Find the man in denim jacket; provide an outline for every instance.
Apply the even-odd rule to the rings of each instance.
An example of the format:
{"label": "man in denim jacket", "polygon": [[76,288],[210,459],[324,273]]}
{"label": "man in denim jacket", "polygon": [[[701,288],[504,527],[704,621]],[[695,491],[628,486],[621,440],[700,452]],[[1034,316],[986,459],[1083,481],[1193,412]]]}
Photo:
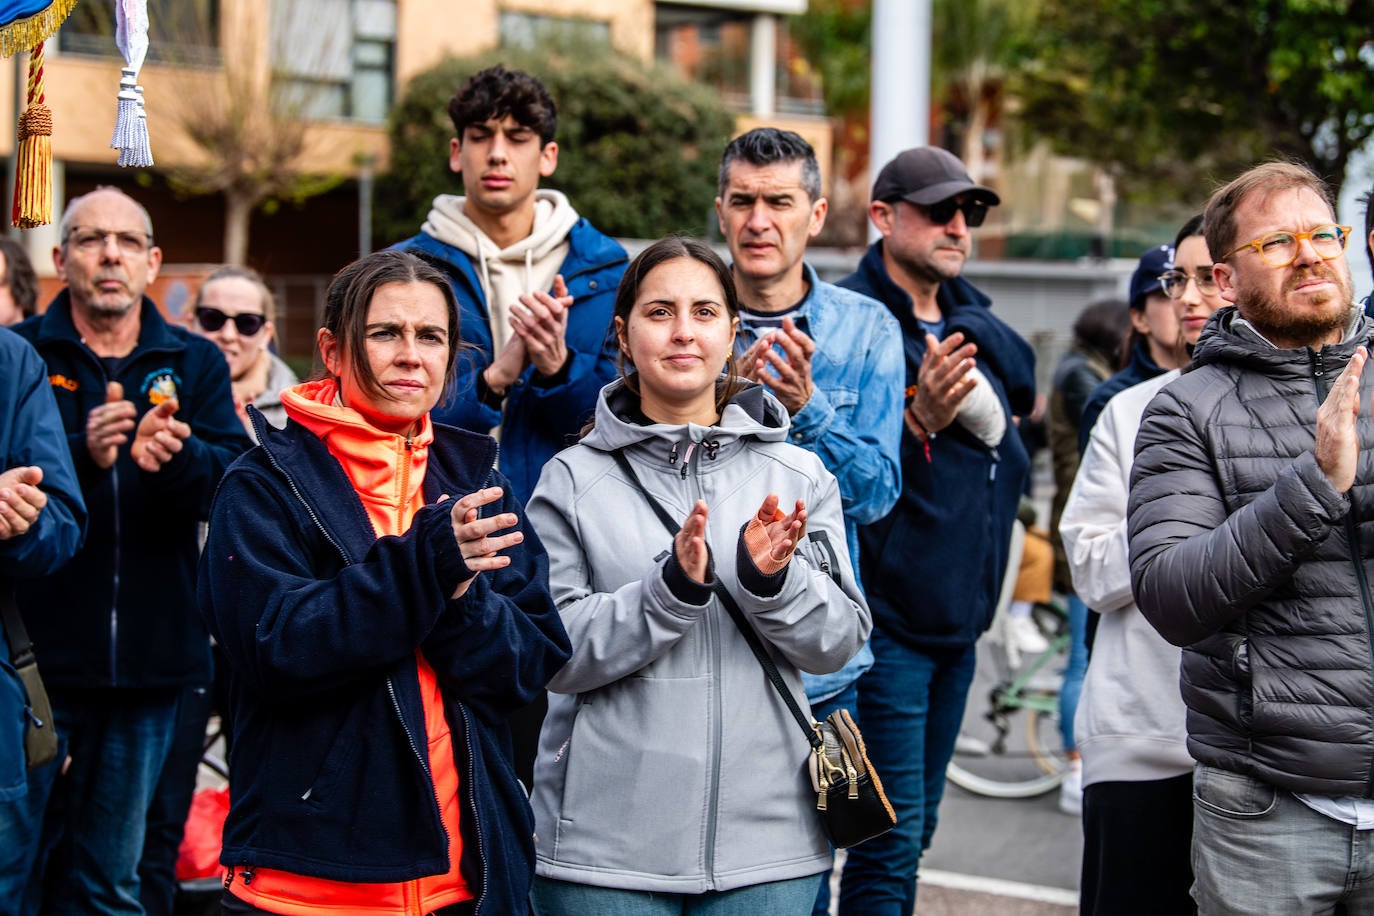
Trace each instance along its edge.
{"label": "man in denim jacket", "polygon": [[[732,269],[741,303],[739,374],[766,384],[791,413],[790,441],[819,455],[840,484],[849,556],[858,557],[857,525],[875,522],[891,511],[900,489],[899,464],[904,366],[899,325],[882,303],[822,281],[804,259],[806,244],[823,228],[828,203],[822,195],[819,169],[813,148],[796,133],[763,127],[745,133],[728,144],[721,163],[716,209],[733,261]],[[856,682],[874,661],[867,644],[842,670],[826,676],[803,676],[808,698],[818,720],[838,708],[856,711]],[[828,882],[822,882],[816,913],[828,910]]]}

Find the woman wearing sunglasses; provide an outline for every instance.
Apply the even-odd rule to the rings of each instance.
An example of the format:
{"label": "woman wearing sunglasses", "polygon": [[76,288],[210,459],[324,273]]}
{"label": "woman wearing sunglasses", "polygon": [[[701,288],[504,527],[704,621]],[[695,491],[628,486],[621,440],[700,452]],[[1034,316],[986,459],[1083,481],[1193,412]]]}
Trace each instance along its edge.
{"label": "woman wearing sunglasses", "polygon": [[247,404],[253,404],[273,426],[282,427],[287,419],[279,397],[282,390],[298,383],[299,379],[286,363],[268,348],[274,334],[275,303],[271,292],[257,272],[249,268],[226,266],[215,270],[199,287],[191,314],[190,328],[216,343],[228,362],[236,411],[251,436],[254,432],[246,413]]}

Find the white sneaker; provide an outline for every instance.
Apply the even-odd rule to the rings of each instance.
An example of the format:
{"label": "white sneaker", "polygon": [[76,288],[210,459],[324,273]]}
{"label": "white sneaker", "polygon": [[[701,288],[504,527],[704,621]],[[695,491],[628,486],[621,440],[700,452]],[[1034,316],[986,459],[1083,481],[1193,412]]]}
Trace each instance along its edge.
{"label": "white sneaker", "polygon": [[1068,761],[1068,767],[1065,773],[1065,777],[1060,786],[1059,809],[1065,814],[1077,817],[1082,814],[1082,766],[1081,759],[1073,759]]}
{"label": "white sneaker", "polygon": [[1017,647],[1023,652],[1030,654],[1039,654],[1049,649],[1049,642],[1041,632],[1030,615],[1009,617],[1007,626],[1009,639],[1014,641]]}

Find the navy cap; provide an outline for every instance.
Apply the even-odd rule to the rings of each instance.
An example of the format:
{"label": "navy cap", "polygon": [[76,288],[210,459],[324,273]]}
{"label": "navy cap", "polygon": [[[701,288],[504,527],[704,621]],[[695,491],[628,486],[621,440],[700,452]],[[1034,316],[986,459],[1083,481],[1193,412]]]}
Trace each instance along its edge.
{"label": "navy cap", "polygon": [[1162,285],[1159,279],[1160,275],[1173,267],[1174,257],[1174,248],[1169,245],[1161,245],[1149,249],[1141,255],[1138,265],[1130,279],[1129,300],[1130,308],[1134,310],[1144,309],[1146,297],[1152,293],[1162,291]]}
{"label": "navy cap", "polygon": [[900,153],[883,167],[873,185],[871,200],[889,202],[901,199],[922,206],[932,205],[963,193],[971,192],[971,196],[990,205],[1000,205],[1000,197],[991,189],[973,182],[963,164],[956,156],[939,147],[927,146],[909,149]]}

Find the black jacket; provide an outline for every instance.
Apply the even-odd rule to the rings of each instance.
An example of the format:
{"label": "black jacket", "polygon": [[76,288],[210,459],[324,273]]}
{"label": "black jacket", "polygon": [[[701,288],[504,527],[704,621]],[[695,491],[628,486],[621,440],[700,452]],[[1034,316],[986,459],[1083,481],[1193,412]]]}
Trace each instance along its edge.
{"label": "black jacket", "polygon": [[[173,687],[210,681],[209,641],[194,608],[199,520],[206,518],[212,494],[226,466],[252,444],[235,413],[226,361],[214,343],[166,322],[150,299],[142,300],[140,336],[134,350],[113,371],[83,343],[73,323],[69,295],[64,289],[47,310],[14,328],[34,345],[46,364],[89,518],[85,544],[68,565],[54,575],[20,584],[16,592],[48,684],[69,687]],[[92,461],[84,439],[87,414],[105,401],[107,381],[119,381],[140,418],[164,397],[175,395],[180,405],[176,417],[190,425],[192,433],[175,457],[154,474],[140,470],[124,445],[111,469],[101,469]]]}
{"label": "black jacket", "polygon": [[[522,913],[533,871],[533,817],[511,764],[506,716],[535,697],[569,656],[569,642],[548,590],[547,556],[503,476],[493,469],[497,446],[490,437],[436,425],[424,482],[425,503],[404,536],[379,538],[345,471],[321,440],[295,421],[277,431],[252,410],[261,444],[229,468],[215,502],[201,569],[199,603],[208,625],[230,660],[234,729],[230,763],[232,807],[225,827],[221,860],[227,867],[262,866],[343,882],[395,882],[448,870],[448,845],[429,768],[415,651],[419,649],[436,673],[452,734],[462,796],[462,872],[483,914]],[[472,573],[462,561],[442,494],[455,498],[493,484],[507,489],[501,503],[484,511],[518,513],[525,542],[506,551],[510,566],[480,575],[457,601],[447,597]]]}
{"label": "black jacket", "polygon": [[[991,622],[1007,563],[1012,524],[1029,471],[1029,458],[1010,416],[1030,414],[1034,399],[1034,354],[1028,343],[990,311],[990,300],[963,278],[941,283],[937,298],[946,320],[946,335],[959,331],[978,346],[977,360],[1008,414],[1007,433],[997,448],[989,448],[955,422],[941,432],[925,447],[904,425],[901,443],[901,494],[893,511],[876,523],[859,528],[862,579],[876,626],[903,643],[925,648],[962,647],[972,644]],[[879,241],[869,248],[856,272],[838,284],[885,302],[902,326],[907,386],[915,384],[925,349],[924,332],[913,315],[911,298],[886,275]]]}
{"label": "black jacket", "polygon": [[1355,484],[1347,494],[1338,493],[1317,465],[1313,452],[1318,407],[1357,347],[1374,343],[1374,323],[1365,318],[1354,338],[1318,349],[1276,349],[1249,329],[1232,327],[1238,312],[1229,305],[1212,315],[1194,355],[1192,369],[1161,390],[1147,408],[1137,437],[1128,508],[1129,550],[1134,595],[1141,612],[1167,640],[1184,648],[1180,684],[1187,711],[1188,751],[1199,762],[1246,774],[1289,790],[1336,796],[1374,796],[1374,671],[1371,657],[1374,616],[1374,422],[1368,412],[1374,376],[1366,367],[1361,383],[1360,450]]}

